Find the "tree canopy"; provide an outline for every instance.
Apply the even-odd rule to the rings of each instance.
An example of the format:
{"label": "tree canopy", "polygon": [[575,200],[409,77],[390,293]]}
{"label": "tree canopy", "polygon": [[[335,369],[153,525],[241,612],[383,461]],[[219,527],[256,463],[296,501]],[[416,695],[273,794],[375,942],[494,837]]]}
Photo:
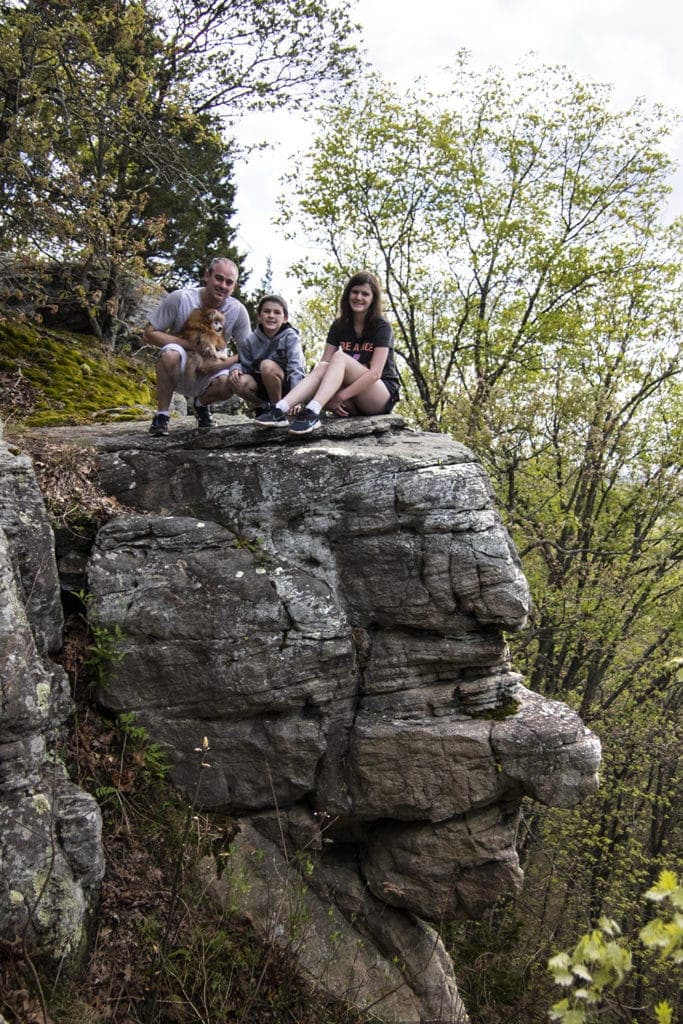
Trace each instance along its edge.
{"label": "tree canopy", "polygon": [[0,188],[3,200],[0,216],[1,254],[8,258],[50,259],[77,263],[82,272],[77,288],[97,333],[115,334],[124,277],[150,263],[161,271],[173,267],[172,283],[196,279],[208,251],[238,256],[234,248],[234,145],[226,133],[244,109],[302,102],[302,98],[349,73],[353,29],[344,11],[328,0],[242,0],[232,4],[202,0],[120,0],[107,6],[88,0],[26,0],[4,5],[0,22]]}
{"label": "tree canopy", "polygon": [[675,796],[679,780],[681,592],[683,558],[681,388],[682,224],[663,221],[672,164],[662,145],[674,118],[639,101],[626,111],[614,111],[608,87],[578,81],[567,69],[535,67],[509,77],[498,71],[476,74],[463,56],[448,90],[436,95],[417,85],[404,96],[378,77],[355,88],[341,105],[325,112],[310,151],[289,179],[283,219],[306,232],[328,256],[317,266],[299,267],[304,281],[332,293],[347,275],[365,265],[383,279],[406,396],[399,407],[421,426],[448,431],[474,448],[488,468],[531,584],[536,606],[529,629],[513,640],[515,660],[533,688],[574,704],[603,739],[605,764],[602,790],[573,822],[558,814],[530,816],[523,837],[532,892],[535,864],[543,847],[536,925],[556,935],[606,911],[624,913],[638,885],[652,881],[681,834]]}

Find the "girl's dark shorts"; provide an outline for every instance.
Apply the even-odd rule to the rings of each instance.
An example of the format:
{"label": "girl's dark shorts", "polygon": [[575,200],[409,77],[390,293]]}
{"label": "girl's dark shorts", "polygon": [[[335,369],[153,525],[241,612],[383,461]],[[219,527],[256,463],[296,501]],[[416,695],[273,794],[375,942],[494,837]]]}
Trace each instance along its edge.
{"label": "girl's dark shorts", "polygon": [[385,380],[382,381],[389,392],[390,397],[381,414],[390,414],[393,408],[400,398],[400,394],[398,386],[393,380]]}

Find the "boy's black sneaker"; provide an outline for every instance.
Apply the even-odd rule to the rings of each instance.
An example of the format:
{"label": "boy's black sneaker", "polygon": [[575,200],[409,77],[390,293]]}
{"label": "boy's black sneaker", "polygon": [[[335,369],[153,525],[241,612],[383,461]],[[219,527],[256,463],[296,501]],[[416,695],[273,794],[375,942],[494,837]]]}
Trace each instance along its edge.
{"label": "boy's black sneaker", "polygon": [[210,407],[198,404],[197,399],[195,399],[193,405],[193,409],[197,422],[197,429],[201,432],[207,432],[214,426]]}
{"label": "boy's black sneaker", "polygon": [[256,416],[254,422],[257,427],[264,427],[285,428],[289,426],[289,419],[286,413],[274,405],[269,405],[261,412]]}
{"label": "boy's black sneaker", "polygon": [[167,436],[169,432],[169,419],[168,415],[156,413],[153,418],[152,423],[149,429],[149,433],[153,436],[159,437],[162,436]]}
{"label": "boy's black sneaker", "polygon": [[322,426],[320,416],[305,406],[291,422],[289,429],[289,433],[302,434],[310,432],[320,428]]}

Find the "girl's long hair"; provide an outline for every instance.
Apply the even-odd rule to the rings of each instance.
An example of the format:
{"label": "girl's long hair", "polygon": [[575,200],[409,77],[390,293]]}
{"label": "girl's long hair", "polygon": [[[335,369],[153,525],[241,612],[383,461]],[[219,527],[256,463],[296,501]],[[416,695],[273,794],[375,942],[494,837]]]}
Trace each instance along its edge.
{"label": "girl's long hair", "polygon": [[353,324],[354,320],[350,305],[349,297],[352,289],[361,285],[367,285],[371,288],[373,295],[373,300],[365,315],[364,325],[368,326],[374,321],[382,317],[383,311],[382,307],[381,286],[378,278],[373,273],[366,271],[361,271],[351,277],[344,288],[340,301],[340,314],[338,319]]}

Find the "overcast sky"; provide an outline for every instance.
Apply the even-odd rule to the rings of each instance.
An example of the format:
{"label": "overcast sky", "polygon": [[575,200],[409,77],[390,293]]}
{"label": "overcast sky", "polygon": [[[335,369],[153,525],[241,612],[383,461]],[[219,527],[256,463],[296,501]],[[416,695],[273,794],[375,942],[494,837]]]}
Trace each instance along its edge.
{"label": "overcast sky", "polygon": [[[419,75],[428,79],[453,62],[459,48],[471,51],[473,67],[481,71],[492,65],[511,70],[532,51],[541,63],[563,64],[582,79],[613,84],[615,103],[627,108],[638,95],[683,112],[683,21],[679,0],[454,0],[369,0],[349,8],[352,19],[363,25],[363,41],[371,64],[387,78],[405,87]],[[295,114],[280,113],[250,117],[237,126],[237,135],[247,143],[266,138],[276,143],[275,154],[262,153],[236,169],[238,245],[247,255],[247,268],[251,270],[250,285],[256,288],[263,276],[268,256],[272,258],[274,287],[293,301],[297,290],[295,281],[286,274],[289,266],[302,252],[292,243],[285,243],[281,230],[272,223],[280,190],[279,175],[288,154],[306,146],[310,131]],[[683,168],[674,179],[675,192],[670,209],[673,214],[683,213]],[[683,166],[683,130],[672,141],[674,158]]]}

